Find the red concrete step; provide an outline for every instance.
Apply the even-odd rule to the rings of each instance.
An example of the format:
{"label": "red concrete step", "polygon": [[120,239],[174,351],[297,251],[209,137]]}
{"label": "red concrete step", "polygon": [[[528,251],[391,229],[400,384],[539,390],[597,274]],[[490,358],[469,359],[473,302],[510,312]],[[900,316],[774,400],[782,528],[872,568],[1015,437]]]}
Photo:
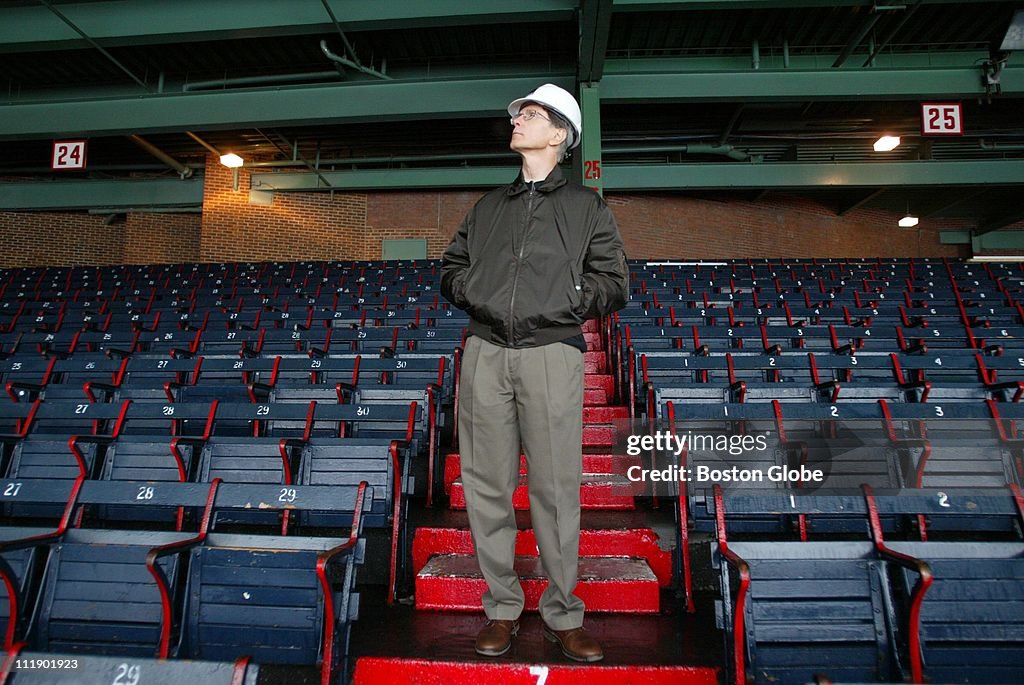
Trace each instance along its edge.
{"label": "red concrete step", "polygon": [[[588,612],[658,613],[660,609],[658,580],[645,561],[621,557],[581,557],[579,561],[579,579],[575,592],[585,603]],[[487,589],[475,557],[470,555],[441,555],[433,557],[418,573],[415,582],[416,609],[480,611],[480,596]],[[538,557],[517,556],[515,562],[515,569],[521,580],[525,596],[525,611],[536,611],[539,599],[548,582]]]}
{"label": "red concrete step", "polygon": [[589,352],[590,351],[603,351],[603,341],[599,332],[584,332],[584,337]]}
{"label": "red concrete step", "polygon": [[[625,469],[634,463],[639,463],[638,459],[621,456],[616,456],[608,452],[583,452],[582,468],[584,473],[595,474],[603,474],[618,473],[625,476]],[[457,453],[453,452],[445,455],[443,480],[445,494],[450,493],[451,485],[459,476],[461,472],[461,456]],[[527,470],[526,457],[521,453],[520,458],[520,474],[525,474]]]}
{"label": "red concrete step", "polygon": [[598,320],[594,319],[585,321],[582,325],[581,328],[584,334],[589,333],[599,333],[600,329]]}
{"label": "red concrete step", "polygon": [[584,375],[584,385],[585,389],[602,388],[610,395],[614,392],[614,377],[610,374],[599,374],[593,373]]}
{"label": "red concrete step", "polygon": [[494,683],[502,685],[578,685],[583,682],[590,685],[718,685],[718,669],[711,667],[664,665],[591,665],[562,663],[542,665],[493,660],[488,662],[438,661],[412,658],[361,657],[357,660],[354,676],[354,685],[406,685],[413,683],[420,685],[478,685],[482,683]]}
{"label": "red concrete step", "polygon": [[629,408],[624,406],[603,406],[587,407],[585,406],[583,410],[583,421],[585,425],[602,424],[609,424],[616,420],[625,419],[629,420]]}
{"label": "red concrete step", "polygon": [[[616,430],[615,426],[606,424],[599,424],[597,425],[584,425],[582,433],[582,444],[584,448],[589,447],[610,447],[616,444]],[[585,405],[584,409],[588,408]]]}
{"label": "red concrete step", "polygon": [[607,405],[610,400],[610,396],[602,389],[584,389],[584,406],[602,406]]}
{"label": "red concrete step", "polygon": [[[579,550],[581,556],[603,556],[613,552],[618,556],[630,557],[644,560],[657,578],[661,587],[667,587],[671,582],[672,566],[671,553],[658,545],[659,537],[649,528],[629,529],[581,529]],[[474,555],[471,531],[467,528],[446,528],[418,527],[415,533],[412,546],[413,573],[417,574],[433,556],[453,554]],[[534,530],[527,529],[517,531],[515,554],[519,556],[536,556],[538,552]]]}
{"label": "red concrete step", "polygon": [[604,351],[589,351],[584,354],[584,373],[606,374],[606,360]]}
{"label": "red concrete step", "polygon": [[[632,483],[624,477],[616,474],[590,474],[584,473],[581,488],[581,508],[588,509],[631,510],[635,508],[634,496],[637,491],[638,484]],[[457,478],[452,484],[449,495],[451,509],[466,509],[465,495],[461,478]],[[513,505],[516,510],[529,510],[529,499],[525,476],[520,476],[520,484],[513,493]]]}
{"label": "red concrete step", "polygon": [[611,425],[584,425],[583,430],[583,447],[607,447],[615,445],[616,441],[616,428]]}

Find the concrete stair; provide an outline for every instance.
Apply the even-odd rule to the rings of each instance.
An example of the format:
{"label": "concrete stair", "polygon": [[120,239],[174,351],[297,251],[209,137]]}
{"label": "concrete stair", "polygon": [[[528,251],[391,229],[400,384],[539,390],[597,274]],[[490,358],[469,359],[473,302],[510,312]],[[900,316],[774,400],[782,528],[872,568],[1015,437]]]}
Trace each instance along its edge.
{"label": "concrete stair", "polygon": [[606,359],[604,351],[599,350],[597,351],[589,351],[584,354],[584,374],[607,374]]}
{"label": "concrete stair", "polygon": [[[631,483],[626,477],[615,474],[595,473],[584,473],[581,486],[581,507],[585,509],[605,509],[628,510],[635,508],[634,498],[637,484]],[[454,479],[449,492],[450,506],[454,509],[465,509],[466,505],[465,494],[461,477]],[[518,510],[529,509],[529,498],[526,475],[520,475],[520,482],[513,495],[513,507]]]}
{"label": "concrete stair", "polygon": [[603,374],[593,373],[584,375],[584,406],[605,406],[611,403],[614,395],[614,376],[610,374]]}
{"label": "concrete stair", "polygon": [[[527,599],[520,632],[508,654],[498,659],[479,657],[471,646],[483,622],[480,599],[487,586],[480,573],[464,512],[465,496],[460,475],[461,456],[454,452],[446,455],[442,473],[451,508],[439,525],[417,526],[412,545],[412,571],[415,575],[415,610],[403,615],[416,627],[404,631],[390,620],[380,628],[386,634],[408,635],[389,655],[358,658],[353,681],[358,685],[408,683],[466,685],[482,683],[577,684],[718,685],[718,669],[704,660],[701,650],[681,641],[670,617],[662,615],[662,595],[672,583],[672,557],[652,528],[625,525],[607,520],[612,516],[643,517],[642,511],[626,515],[625,510],[634,509],[637,487],[623,475],[631,460],[615,455],[616,425],[628,418],[628,408],[609,405],[614,395],[614,378],[607,371],[596,322],[589,322],[584,331],[590,350],[585,359],[582,508],[610,510],[585,513],[580,542],[579,580],[576,591],[588,607],[587,628],[605,647],[606,661],[596,664],[575,664],[542,638],[536,607],[547,582],[538,553],[534,531],[521,521],[516,540],[516,565]],[[517,510],[529,509],[525,456],[520,456],[520,484],[512,497]],[[600,527],[586,527],[587,516]]]}
{"label": "concrete stair", "polygon": [[[579,577],[576,593],[584,601],[589,612],[657,613],[659,609],[659,586],[657,578],[644,560],[621,557],[594,557],[580,557],[579,566]],[[416,579],[416,607],[422,609],[480,611],[480,598],[487,587],[474,555],[439,555],[433,557],[418,573]],[[515,564],[526,598],[525,611],[536,611],[539,599],[548,583],[538,556],[517,556]]]}
{"label": "concrete stair", "polygon": [[[672,562],[670,553],[659,546],[658,537],[651,528],[622,528],[616,529],[582,528],[580,539],[580,554],[584,557],[608,556],[612,551],[617,556],[643,560],[655,575],[661,588],[667,587],[671,584]],[[417,574],[435,555],[472,555],[474,551],[471,533],[468,528],[434,527],[425,526],[417,528],[412,545],[412,571]],[[536,556],[538,552],[533,529],[522,529],[517,532],[515,552],[517,556]]]}
{"label": "concrete stair", "polygon": [[[600,447],[584,448],[582,467],[584,473],[593,474],[613,474],[624,476],[629,466],[638,463],[638,458],[625,457],[621,455],[615,456],[611,450]],[[453,451],[445,456],[443,476],[444,493],[450,495],[452,485],[459,477],[461,470],[461,456]],[[525,475],[527,467],[525,455],[520,454],[520,474]]]}

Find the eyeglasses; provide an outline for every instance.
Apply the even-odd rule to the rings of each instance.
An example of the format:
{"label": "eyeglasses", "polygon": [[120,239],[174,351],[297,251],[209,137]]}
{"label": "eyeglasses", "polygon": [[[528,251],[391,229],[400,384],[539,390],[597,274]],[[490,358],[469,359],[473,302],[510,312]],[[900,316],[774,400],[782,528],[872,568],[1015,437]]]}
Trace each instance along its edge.
{"label": "eyeglasses", "polygon": [[545,116],[538,110],[522,110],[517,114],[511,117],[510,118],[510,123],[515,124],[516,119],[522,117],[524,121],[531,121],[538,117],[550,123],[551,119]]}

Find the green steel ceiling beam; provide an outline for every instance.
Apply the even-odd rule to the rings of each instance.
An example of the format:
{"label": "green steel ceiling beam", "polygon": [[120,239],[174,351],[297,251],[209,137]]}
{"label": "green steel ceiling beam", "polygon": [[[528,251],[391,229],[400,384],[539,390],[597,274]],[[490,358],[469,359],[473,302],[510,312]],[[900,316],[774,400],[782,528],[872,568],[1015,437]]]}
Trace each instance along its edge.
{"label": "green steel ceiling beam", "polygon": [[953,69],[980,69],[981,62],[990,58],[987,50],[925,51],[892,53],[886,52],[876,57],[874,67],[864,68],[852,62],[839,69],[831,67],[840,53],[836,51],[796,54],[790,54],[787,65],[782,45],[763,42],[758,47],[759,67],[756,71],[752,69],[752,59],[749,49],[736,54],[712,55],[693,55],[682,57],[634,57],[629,55],[608,59],[605,66],[605,74],[634,74],[732,72],[815,72],[828,73],[866,71],[883,73],[889,70]]}
{"label": "green steel ceiling beam", "polygon": [[[120,97],[0,104],[0,140],[80,135],[92,136],[296,125],[313,125],[406,119],[462,118],[496,116],[510,100],[534,88],[540,78],[571,90],[576,86],[570,75],[537,74],[528,76],[421,81],[366,82],[187,93],[141,94]],[[863,99],[969,98],[982,95],[980,69],[970,68],[753,71],[713,73],[638,72],[606,69],[601,84],[601,104],[676,101],[733,101],[750,102]],[[1002,73],[1003,97],[1024,94],[1024,67],[1007,66]],[[630,62],[634,69],[641,60]]]}
{"label": "green steel ceiling beam", "polygon": [[170,179],[127,180],[79,180],[0,183],[0,211],[20,211],[145,208],[189,208],[203,205],[203,177],[194,177],[186,180]]}
{"label": "green steel ceiling beam", "polygon": [[[643,59],[630,60],[608,60],[601,86],[603,104],[672,101],[696,102],[725,101],[757,102],[780,101],[875,99],[970,98],[985,96],[980,68],[965,66],[961,67],[889,69],[753,70],[720,72],[644,71]],[[1008,66],[1001,72],[1003,97],[1024,93],[1024,66]]]}
{"label": "green steel ceiling beam", "polygon": [[324,190],[378,190],[420,188],[491,188],[510,183],[515,179],[520,170],[518,166],[510,165],[505,167],[471,167],[424,169],[403,169],[327,171],[321,170],[320,174],[330,183],[330,187],[324,185],[316,174],[304,172],[287,173],[255,172],[250,175],[251,190],[281,192]]}
{"label": "green steel ceiling beam", "polygon": [[229,91],[138,95],[130,97],[0,105],[0,139],[41,138],[60,136],[94,136],[298,125],[302,126],[387,120],[486,117],[499,117],[510,100],[534,89],[541,78],[570,90],[574,88],[574,77],[548,74],[542,76],[415,82],[368,82]]}
{"label": "green steel ceiling beam", "polygon": [[[722,164],[718,163],[655,165],[603,165],[601,180],[605,192],[621,191],[712,189],[805,189],[847,187],[852,188],[958,186],[1024,185],[1024,164],[1015,159],[968,162],[803,163]],[[315,174],[302,172],[252,172],[252,189],[265,191],[356,190],[407,188],[495,187],[510,182],[518,172],[518,166],[511,165],[503,167],[473,167],[416,169],[320,171],[332,187],[325,186]]]}
{"label": "green steel ceiling beam", "polygon": [[580,31],[580,41],[578,67],[578,82],[583,83],[599,82],[602,77],[612,14],[612,0],[581,0]]}
{"label": "green steel ceiling beam", "polygon": [[[61,3],[60,10],[89,36],[103,45],[115,46],[306,34],[334,33],[335,27],[319,1],[240,0],[138,0],[124,1],[104,0]],[[578,4],[575,0],[433,0],[426,2],[419,0],[330,0],[331,7],[345,31],[377,30],[416,27],[569,20]],[[85,47],[84,41],[43,6],[34,3],[0,10],[0,52],[66,49]]]}
{"label": "green steel ceiling beam", "polygon": [[[820,8],[870,6],[877,4],[877,0],[614,0],[614,11],[619,12],[680,11],[711,10],[759,9]],[[962,4],[962,0],[923,0],[923,4]],[[883,4],[910,4],[911,0],[894,0]]]}
{"label": "green steel ceiling beam", "polygon": [[[810,54],[790,54],[787,65],[782,44],[759,43],[759,72],[817,72],[831,74],[856,71],[885,72],[890,70],[949,69],[959,70],[976,68],[980,72],[980,62],[990,59],[988,51],[968,50],[929,52],[883,53],[875,58],[875,65],[867,70],[851,60],[841,69],[831,67],[840,52],[821,52]],[[618,57],[606,60],[605,74],[627,74],[748,72],[757,73],[751,67],[752,53],[748,50],[741,53],[728,55],[697,55],[682,57]]]}
{"label": "green steel ceiling beam", "polygon": [[963,186],[1024,185],[1024,162],[1017,160],[982,161],[851,163],[799,163],[725,164],[717,163],[650,165],[604,165],[603,176],[605,191],[616,190],[730,189],[765,188],[779,189],[847,187],[872,188],[898,186],[921,187],[951,185]]}

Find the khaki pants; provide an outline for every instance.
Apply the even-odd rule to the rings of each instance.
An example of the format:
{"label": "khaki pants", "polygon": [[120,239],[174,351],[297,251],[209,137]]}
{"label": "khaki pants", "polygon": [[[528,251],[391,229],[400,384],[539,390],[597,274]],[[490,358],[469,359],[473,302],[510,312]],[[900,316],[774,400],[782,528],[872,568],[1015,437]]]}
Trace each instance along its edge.
{"label": "khaki pants", "polygon": [[462,477],[471,529],[481,571],[489,587],[482,599],[484,610],[489,619],[518,619],[524,605],[524,593],[513,567],[517,527],[511,499],[519,478],[520,449],[526,454],[529,481],[530,511],[540,556],[549,584],[540,600],[540,614],[547,625],[554,630],[567,630],[583,625],[584,602],[573,594],[577,581],[580,528],[580,490],[582,467],[583,352],[562,342],[524,350],[499,347],[472,335],[467,341],[462,364],[460,391],[459,444]]}

